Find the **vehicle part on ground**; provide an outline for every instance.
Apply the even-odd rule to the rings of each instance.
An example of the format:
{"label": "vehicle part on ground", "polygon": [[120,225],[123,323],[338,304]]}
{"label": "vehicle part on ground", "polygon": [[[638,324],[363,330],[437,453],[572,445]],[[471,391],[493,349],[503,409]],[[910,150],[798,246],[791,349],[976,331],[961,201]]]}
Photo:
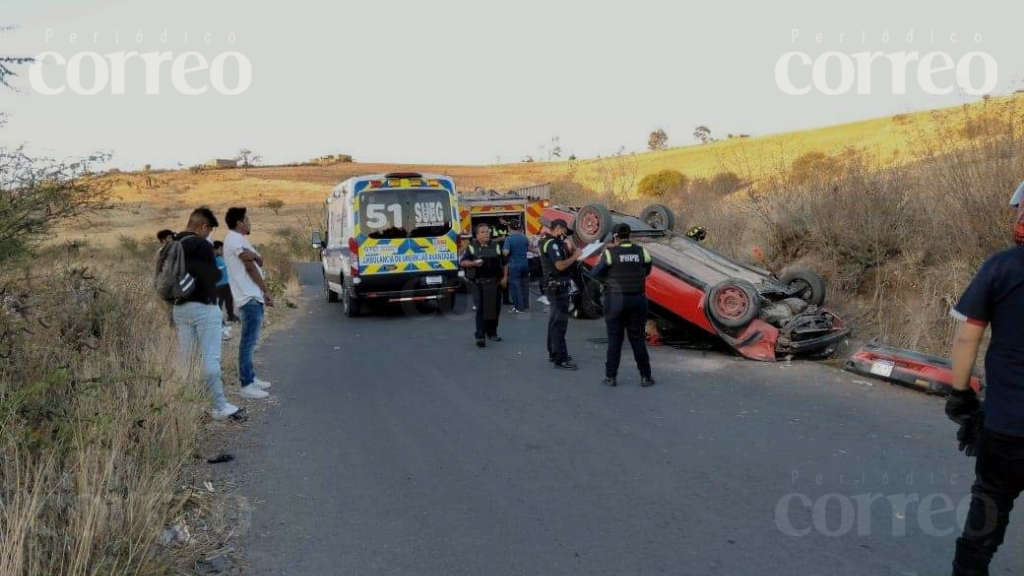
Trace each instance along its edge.
{"label": "vehicle part on ground", "polygon": [[576,214],[573,230],[576,237],[584,244],[588,244],[602,240],[611,232],[614,222],[611,212],[604,204],[592,203],[581,207]]}
{"label": "vehicle part on ground", "polygon": [[[845,370],[858,374],[879,379],[934,395],[946,395],[951,388],[952,376],[952,364],[948,359],[915,351],[889,346],[874,340],[865,345],[848,359],[844,366]],[[984,387],[981,379],[973,374],[969,384],[977,393]]]}
{"label": "vehicle part on ground", "polygon": [[675,223],[675,217],[673,211],[663,204],[656,203],[646,206],[640,213],[638,217],[655,230],[670,230],[674,229]]}
{"label": "vehicle part on ground", "polygon": [[801,299],[813,306],[820,306],[824,304],[826,297],[826,282],[824,278],[810,269],[802,267],[797,267],[783,273],[778,282],[794,290],[793,296]]}
{"label": "vehicle part on ground", "polygon": [[708,291],[707,304],[709,313],[714,322],[725,328],[735,330],[745,327],[758,317],[760,310],[760,297],[756,288],[750,283],[741,279],[730,278],[716,284]]}
{"label": "vehicle part on ground", "polygon": [[[841,320],[828,310],[823,310],[810,305],[805,312],[797,315],[780,327],[777,343],[777,350],[786,353],[805,353],[811,350],[822,349],[821,343],[834,344],[839,341],[832,337],[839,329],[844,328]],[[849,331],[843,331],[844,336]]]}

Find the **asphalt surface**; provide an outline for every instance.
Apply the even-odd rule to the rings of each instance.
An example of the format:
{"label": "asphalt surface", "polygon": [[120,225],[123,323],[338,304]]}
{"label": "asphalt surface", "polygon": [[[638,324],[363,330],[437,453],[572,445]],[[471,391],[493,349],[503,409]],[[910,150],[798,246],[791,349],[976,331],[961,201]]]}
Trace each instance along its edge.
{"label": "asphalt surface", "polygon": [[[295,326],[272,335],[259,349],[260,376],[274,382],[275,402],[252,423],[231,472],[240,476],[239,492],[253,501],[252,524],[240,540],[249,575],[471,575],[540,574],[829,575],[948,574],[958,525],[954,508],[967,496],[974,462],[956,452],[953,425],[944,419],[940,400],[808,362],[760,364],[717,353],[659,348],[651,350],[658,386],[642,389],[627,347],[617,389],[603,387],[603,321],[571,321],[568,347],[582,367],[578,372],[556,371],[545,361],[545,312],[536,303],[532,314],[501,317],[504,341],[478,351],[472,340],[472,317],[463,299],[453,315],[385,310],[346,320],[339,305],[322,300],[318,267],[302,268],[306,299]],[[993,567],[993,574],[1020,574],[1024,564],[1024,523],[1017,518]]]}

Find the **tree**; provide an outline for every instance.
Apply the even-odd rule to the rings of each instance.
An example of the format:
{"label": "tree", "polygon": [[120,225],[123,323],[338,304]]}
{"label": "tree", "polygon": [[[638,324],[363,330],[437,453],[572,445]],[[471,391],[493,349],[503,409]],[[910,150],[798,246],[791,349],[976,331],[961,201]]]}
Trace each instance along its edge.
{"label": "tree", "polygon": [[262,159],[260,155],[255,155],[252,150],[243,148],[244,149],[239,150],[238,154],[235,159],[241,163],[242,167],[247,168],[260,163]]}
{"label": "tree", "polygon": [[637,190],[639,195],[646,197],[659,198],[675,192],[680,192],[686,189],[687,183],[687,177],[679,171],[668,169],[645,175],[640,181]]}
{"label": "tree", "polygon": [[699,125],[701,126],[696,127],[693,134],[694,138],[700,141],[703,145],[713,140],[711,137],[711,129],[704,125]]}
{"label": "tree", "polygon": [[273,199],[269,199],[264,202],[262,206],[271,210],[275,215],[279,215],[281,209],[285,206],[285,202],[278,198]]}
{"label": "tree", "polygon": [[659,128],[649,134],[648,147],[651,150],[663,150],[667,148],[668,136],[666,132],[663,129]]}
{"label": "tree", "polygon": [[599,156],[598,161],[594,163],[592,168],[604,191],[614,197],[625,198],[629,196],[637,182],[639,171],[639,163],[634,154],[626,154],[624,147],[620,147],[615,155],[602,159]]}

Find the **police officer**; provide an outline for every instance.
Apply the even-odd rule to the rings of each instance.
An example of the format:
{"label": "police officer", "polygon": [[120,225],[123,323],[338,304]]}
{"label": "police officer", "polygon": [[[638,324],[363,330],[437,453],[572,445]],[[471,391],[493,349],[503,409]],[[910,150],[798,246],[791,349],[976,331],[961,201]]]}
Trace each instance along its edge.
{"label": "police officer", "polygon": [[[988,575],[991,559],[1004,539],[1014,502],[1024,489],[1024,386],[1024,301],[1024,238],[1019,238],[1017,247],[994,254],[984,263],[953,310],[952,315],[960,321],[951,351],[953,389],[947,400],[945,413],[962,428],[958,437],[962,448],[977,456],[975,481],[972,488],[972,498],[962,536],[957,540],[953,568],[953,576]],[[985,332],[991,326],[991,336],[985,359],[986,389],[983,408],[969,382]]]}
{"label": "police officer", "polygon": [[460,263],[471,283],[476,315],[475,338],[478,347],[485,347],[487,339],[497,342],[502,340],[497,331],[501,305],[500,292],[508,283],[508,267],[497,243],[491,241],[491,231],[487,223],[478,224],[475,230],[475,238],[466,249]]}
{"label": "police officer", "polygon": [[648,305],[645,293],[645,281],[652,268],[652,258],[647,249],[630,241],[631,229],[627,223],[620,223],[615,227],[611,246],[605,249],[601,258],[592,271],[594,277],[605,281],[604,313],[607,327],[608,340],[605,385],[616,386],[616,379],[619,366],[623,341],[623,331],[627,334],[641,378],[641,386],[648,387],[654,384],[644,335]]}
{"label": "police officer", "polygon": [[567,223],[561,219],[555,219],[551,224],[549,233],[545,235],[541,242],[540,248],[542,271],[546,280],[546,290],[550,304],[548,330],[548,348],[549,360],[556,368],[570,370],[579,369],[568,352],[565,340],[569,316],[569,303],[571,284],[571,269],[580,256],[580,252],[572,249],[563,239],[568,233]]}

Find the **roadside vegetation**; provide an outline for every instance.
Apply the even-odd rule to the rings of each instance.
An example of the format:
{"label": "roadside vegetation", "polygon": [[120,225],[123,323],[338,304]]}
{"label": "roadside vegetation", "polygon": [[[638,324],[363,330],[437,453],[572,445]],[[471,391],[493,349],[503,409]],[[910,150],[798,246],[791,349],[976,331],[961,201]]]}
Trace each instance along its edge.
{"label": "roadside vegetation", "polygon": [[[176,367],[176,339],[166,304],[158,300],[151,286],[157,244],[152,230],[144,236],[124,236],[110,245],[91,244],[87,239],[53,240],[52,228],[72,221],[86,227],[91,218],[104,217],[109,209],[109,182],[91,174],[89,161],[67,165],[27,158],[19,150],[0,153],[0,574],[14,576],[141,575],[191,573],[236,527],[218,524],[217,496],[197,483],[194,467],[208,432],[228,425],[209,422],[201,383]],[[307,248],[288,229],[261,246],[268,261],[271,284],[286,309],[297,286],[291,261]],[[236,356],[225,350],[225,381],[230,377]],[[173,216],[180,228],[190,207],[184,206]]]}

